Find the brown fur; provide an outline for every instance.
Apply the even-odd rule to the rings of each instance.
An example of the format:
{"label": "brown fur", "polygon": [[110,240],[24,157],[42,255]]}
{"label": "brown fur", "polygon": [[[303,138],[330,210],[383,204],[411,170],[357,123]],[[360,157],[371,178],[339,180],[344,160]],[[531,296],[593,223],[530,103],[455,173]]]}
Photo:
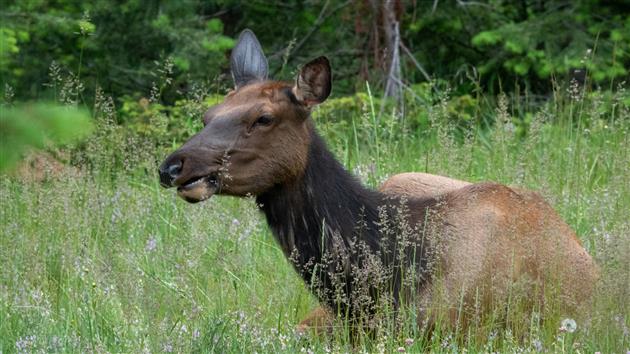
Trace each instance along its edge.
{"label": "brown fur", "polygon": [[[503,303],[515,281],[528,282],[524,288],[530,292],[534,286],[551,282],[557,292],[555,300],[564,306],[565,314],[572,314],[588,303],[599,275],[598,267],[584,249],[575,234],[539,194],[531,191],[489,183],[475,184],[442,176],[423,173],[401,173],[393,176],[386,180],[379,189],[382,193],[402,195],[409,197],[439,197],[442,201],[439,208],[434,212],[438,219],[434,226],[440,229],[437,233],[442,236],[438,241],[443,252],[441,270],[443,278],[424,290],[417,300],[425,308],[436,307],[435,292],[440,294],[439,305],[447,316],[451,324],[464,320],[459,310],[469,311],[476,303],[477,290],[482,289],[482,307],[489,310]],[[298,326],[299,332],[310,328],[319,334],[330,332],[333,327],[334,316],[323,307],[317,307]],[[544,301],[544,289],[540,289],[534,301]]]}
{"label": "brown fur", "polygon": [[[440,236],[438,249],[443,250],[441,261],[442,279],[426,290],[419,300],[428,306],[434,301],[433,294],[438,290],[443,297],[440,302],[450,309],[457,309],[459,299],[464,298],[464,306],[471,306],[478,290],[486,309],[492,309],[504,304],[516,285],[521,287],[521,297],[534,296],[541,301],[545,300],[544,291],[554,290],[552,299],[562,306],[565,314],[573,314],[589,300],[598,273],[597,266],[578,241],[573,232],[538,194],[531,192],[517,192],[508,187],[490,183],[482,183],[467,186],[445,194],[439,208],[434,212],[438,217],[437,222],[433,222]],[[548,285],[552,285],[554,289],[544,289]]]}
{"label": "brown fur", "polygon": [[[299,273],[328,308],[341,308],[355,320],[363,312],[350,302],[344,302],[328,295],[335,292],[335,282],[351,295],[359,279],[348,270],[361,267],[364,261],[376,258],[394,274],[392,292],[393,304],[397,307],[404,301],[412,301],[419,305],[419,320],[431,322],[443,317],[452,325],[502,309],[517,296],[527,302],[555,300],[566,314],[574,312],[589,299],[598,274],[597,266],[581,245],[573,232],[547,203],[535,193],[492,183],[473,184],[444,177],[421,174],[396,175],[386,182],[378,193],[364,188],[336,161],[315,129],[309,114],[312,106],[324,101],[329,96],[331,78],[328,60],[321,57],[302,67],[295,85],[266,80],[266,62],[253,33],[247,32],[237,46],[238,52],[252,54],[233,58],[233,71],[240,73],[236,80],[238,88],[221,103],[209,109],[204,118],[205,128],[167,158],[160,168],[161,184],[166,187],[176,186],[180,195],[188,201],[196,202],[209,198],[213,193],[240,196],[254,195],[276,239]],[[393,224],[389,235],[377,227],[382,212],[396,220],[396,205],[409,207],[402,220],[418,230],[396,253],[389,252],[396,247],[397,232],[403,230],[401,225]],[[319,309],[300,325],[302,330],[311,327],[329,330],[331,321],[325,309]],[[411,287],[396,281],[407,265],[420,273]],[[353,244],[364,244],[364,254],[357,254],[349,247]],[[378,292],[367,284],[370,298],[375,302]],[[337,273],[341,278],[330,278]]]}

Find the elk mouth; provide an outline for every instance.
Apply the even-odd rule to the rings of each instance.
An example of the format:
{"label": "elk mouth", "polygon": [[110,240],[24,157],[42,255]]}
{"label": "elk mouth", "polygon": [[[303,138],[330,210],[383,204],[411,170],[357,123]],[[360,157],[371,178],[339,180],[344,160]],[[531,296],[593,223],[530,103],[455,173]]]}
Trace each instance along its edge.
{"label": "elk mouth", "polygon": [[195,203],[203,201],[210,198],[219,188],[219,182],[216,174],[208,174],[210,175],[199,176],[191,178],[181,184],[177,188],[177,194],[189,203]]}

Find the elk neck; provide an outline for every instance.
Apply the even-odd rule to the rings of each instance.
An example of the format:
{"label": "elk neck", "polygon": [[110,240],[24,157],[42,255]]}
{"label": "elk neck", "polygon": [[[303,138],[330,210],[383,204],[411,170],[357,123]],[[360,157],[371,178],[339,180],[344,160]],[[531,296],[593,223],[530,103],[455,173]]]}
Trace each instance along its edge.
{"label": "elk neck", "polygon": [[[396,256],[389,260],[384,259],[384,247],[389,248],[396,242],[396,237],[400,232],[394,224],[385,235],[381,228],[383,216],[395,219],[396,210],[404,201],[366,188],[339,163],[328,149],[320,136],[313,129],[307,162],[304,174],[293,182],[277,186],[257,197],[257,202],[264,213],[277,241],[298,272],[308,284],[315,275],[320,278],[319,288],[330,288],[331,279],[326,274],[314,274],[315,269],[322,261],[325,254],[337,255],[338,260],[333,260],[333,266],[346,269],[345,283],[347,291],[351,291],[352,274],[347,270],[363,262],[363,257],[352,248],[359,244],[371,253],[379,255],[384,265],[396,263]],[[413,219],[418,220],[417,215],[411,215]],[[322,266],[330,268],[330,264]]]}
{"label": "elk neck", "polygon": [[378,237],[375,227],[367,227],[358,236],[355,231],[360,223],[369,225],[378,219],[378,207],[383,201],[383,197],[377,192],[364,187],[338,162],[317,133],[313,130],[305,171],[301,176],[286,184],[278,185],[257,198],[257,202],[264,213],[269,225],[286,256],[299,252],[300,258],[306,261],[310,259],[319,260],[323,250],[335,233],[343,239],[359,236],[373,248],[377,249]]}

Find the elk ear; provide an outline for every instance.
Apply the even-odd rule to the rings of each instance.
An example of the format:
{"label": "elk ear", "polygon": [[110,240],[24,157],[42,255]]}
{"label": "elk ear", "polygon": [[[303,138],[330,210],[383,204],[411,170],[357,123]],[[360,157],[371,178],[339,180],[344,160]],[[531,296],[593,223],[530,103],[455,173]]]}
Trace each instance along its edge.
{"label": "elk ear", "polygon": [[230,65],[233,78],[236,88],[244,86],[251,82],[265,80],[268,73],[268,65],[267,60],[262,50],[261,46],[254,33],[250,29],[245,29],[240,35],[236,45],[231,52]]}
{"label": "elk ear", "polygon": [[332,82],[330,63],[325,56],[321,56],[304,65],[300,71],[296,80],[295,86],[293,88],[293,92],[298,101],[309,107],[322,103],[330,95]]}

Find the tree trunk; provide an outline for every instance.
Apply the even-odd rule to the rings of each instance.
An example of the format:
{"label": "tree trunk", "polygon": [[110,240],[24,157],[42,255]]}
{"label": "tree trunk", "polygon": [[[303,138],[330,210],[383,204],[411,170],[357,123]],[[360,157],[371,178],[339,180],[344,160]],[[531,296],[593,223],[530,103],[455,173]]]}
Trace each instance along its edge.
{"label": "tree trunk", "polygon": [[386,47],[386,56],[387,70],[385,74],[385,84],[384,97],[395,99],[402,113],[404,103],[403,100],[403,85],[401,73],[400,50],[400,38],[399,23],[397,19],[395,5],[395,0],[385,0],[382,5],[382,13]]}

